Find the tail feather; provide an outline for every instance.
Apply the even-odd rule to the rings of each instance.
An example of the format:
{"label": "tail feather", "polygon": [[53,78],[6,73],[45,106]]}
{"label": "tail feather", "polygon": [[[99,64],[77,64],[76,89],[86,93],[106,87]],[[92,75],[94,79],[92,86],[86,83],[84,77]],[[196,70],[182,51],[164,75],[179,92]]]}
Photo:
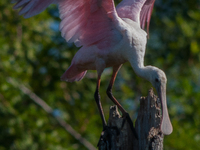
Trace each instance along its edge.
{"label": "tail feather", "polygon": [[83,71],[79,71],[79,70],[76,65],[72,64],[65,72],[61,77],[62,82],[63,81],[66,81],[71,82],[78,81],[82,80],[85,75],[87,71],[88,70]]}

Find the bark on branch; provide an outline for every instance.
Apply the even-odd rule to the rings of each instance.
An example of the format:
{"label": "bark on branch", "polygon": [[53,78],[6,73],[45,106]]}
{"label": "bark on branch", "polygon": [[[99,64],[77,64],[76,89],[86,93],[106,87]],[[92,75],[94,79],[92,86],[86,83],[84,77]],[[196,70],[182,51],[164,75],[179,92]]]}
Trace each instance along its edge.
{"label": "bark on branch", "polygon": [[159,128],[160,122],[161,124],[161,103],[159,99],[154,95],[153,90],[154,89],[150,89],[147,97],[141,97],[140,100],[140,109],[138,113],[138,116],[135,123],[135,128],[138,135],[138,140],[135,138],[130,128],[130,126],[127,121],[125,123],[122,129],[122,125],[123,119],[120,115],[116,106],[111,106],[110,110],[110,114],[108,122],[108,128],[110,128],[104,132],[107,132],[103,134],[103,139],[101,138],[99,142],[99,150],[162,150],[163,148],[163,140],[164,136],[161,132]]}

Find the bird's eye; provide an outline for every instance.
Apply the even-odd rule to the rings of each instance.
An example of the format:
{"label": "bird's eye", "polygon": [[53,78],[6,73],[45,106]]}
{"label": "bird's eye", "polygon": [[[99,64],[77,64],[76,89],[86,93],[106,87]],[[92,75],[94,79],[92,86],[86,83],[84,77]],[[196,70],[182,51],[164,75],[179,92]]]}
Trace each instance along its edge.
{"label": "bird's eye", "polygon": [[155,81],[158,82],[159,82],[158,78],[156,78]]}

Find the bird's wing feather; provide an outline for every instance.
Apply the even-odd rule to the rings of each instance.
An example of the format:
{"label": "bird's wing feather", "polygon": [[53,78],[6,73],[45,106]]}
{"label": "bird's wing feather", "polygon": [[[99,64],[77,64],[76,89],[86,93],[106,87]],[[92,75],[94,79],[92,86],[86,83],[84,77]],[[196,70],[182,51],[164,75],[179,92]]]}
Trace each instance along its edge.
{"label": "bird's wing feather", "polygon": [[120,37],[120,33],[115,29],[115,25],[117,25],[113,22],[118,18],[118,16],[116,12],[113,0],[58,0],[61,21],[60,28],[62,35],[66,40],[68,42],[74,42],[76,46],[86,46],[95,45],[100,49],[108,48],[109,47],[114,45],[112,44],[119,42]]}
{"label": "bird's wing feather", "polygon": [[116,10],[117,8],[117,12],[119,16],[119,17],[124,18],[128,18],[134,21],[139,23],[139,19],[140,11],[145,1],[146,0],[124,0],[122,1],[117,5]]}
{"label": "bird's wing feather", "polygon": [[149,27],[151,16],[153,9],[155,1],[156,0],[146,0],[146,1],[143,6],[141,10],[140,16],[140,20],[141,28],[143,28],[144,30],[146,23],[147,25],[147,32],[149,31]]}
{"label": "bird's wing feather", "polygon": [[19,12],[20,15],[24,15],[25,18],[28,18],[38,14],[47,8],[50,4],[55,3],[56,3],[57,0],[13,0],[10,2],[15,3],[16,3],[13,8],[16,9],[22,8],[21,9]]}
{"label": "bird's wing feather", "polygon": [[128,18],[138,23],[140,23],[141,28],[144,29],[147,22],[147,32],[148,30],[150,21],[153,8],[155,0],[124,0],[118,4],[117,8],[117,12],[119,16],[119,17],[124,18]]}

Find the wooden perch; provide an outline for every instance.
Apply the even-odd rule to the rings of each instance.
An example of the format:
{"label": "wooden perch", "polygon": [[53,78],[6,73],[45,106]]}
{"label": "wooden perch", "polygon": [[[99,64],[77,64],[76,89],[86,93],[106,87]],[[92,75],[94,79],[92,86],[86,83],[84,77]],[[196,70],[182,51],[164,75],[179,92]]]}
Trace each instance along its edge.
{"label": "wooden perch", "polygon": [[135,123],[135,128],[139,139],[137,140],[133,134],[131,130],[130,126],[127,121],[125,123],[123,127],[122,126],[123,119],[119,114],[117,106],[111,106],[110,111],[108,123],[108,130],[107,130],[102,134],[98,144],[99,150],[162,150],[163,148],[163,141],[164,135],[161,133],[159,128],[161,120],[161,103],[159,99],[154,95],[153,90],[154,89],[150,89],[147,97],[141,97],[140,100],[140,109],[138,113],[138,116]]}

